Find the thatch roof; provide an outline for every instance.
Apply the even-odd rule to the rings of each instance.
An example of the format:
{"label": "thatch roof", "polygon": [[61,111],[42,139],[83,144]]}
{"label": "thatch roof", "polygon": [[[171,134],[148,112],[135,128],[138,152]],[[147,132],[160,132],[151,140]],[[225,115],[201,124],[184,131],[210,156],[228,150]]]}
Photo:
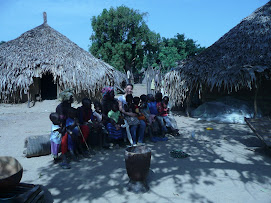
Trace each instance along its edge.
{"label": "thatch roof", "polygon": [[121,73],[108,64],[94,57],[88,52],[84,50],[57,31],[52,28],[47,24],[46,13],[44,15],[44,23],[37,27],[24,33],[19,37],[0,45],[0,100],[8,101],[10,96],[20,91],[21,95],[29,90],[29,86],[33,83],[33,77],[42,77],[42,74],[48,72],[52,73],[55,81],[64,89],[69,87],[75,89],[75,93],[88,92],[90,96],[96,95],[106,85],[112,85],[121,83],[125,75]]}
{"label": "thatch roof", "polygon": [[252,89],[256,84],[257,74],[260,73],[270,79],[271,59],[271,1],[258,9],[249,16],[243,19],[238,25],[233,28],[212,45],[197,56],[187,60],[177,69],[169,73],[165,76],[166,84],[166,89],[174,103],[177,105],[181,104],[187,97],[191,91],[198,90],[203,86],[208,88],[212,91],[213,87],[219,90],[225,90],[229,92],[233,91],[237,91],[242,88],[248,88]]}

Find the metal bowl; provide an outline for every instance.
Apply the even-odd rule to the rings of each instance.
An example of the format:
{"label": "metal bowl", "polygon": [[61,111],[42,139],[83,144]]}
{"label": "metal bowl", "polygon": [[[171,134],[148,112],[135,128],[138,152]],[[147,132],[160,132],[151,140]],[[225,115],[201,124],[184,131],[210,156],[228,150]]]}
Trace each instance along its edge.
{"label": "metal bowl", "polygon": [[22,176],[23,172],[23,168],[17,159],[7,156],[1,156],[0,159],[0,190],[10,190],[14,188],[20,183]]}

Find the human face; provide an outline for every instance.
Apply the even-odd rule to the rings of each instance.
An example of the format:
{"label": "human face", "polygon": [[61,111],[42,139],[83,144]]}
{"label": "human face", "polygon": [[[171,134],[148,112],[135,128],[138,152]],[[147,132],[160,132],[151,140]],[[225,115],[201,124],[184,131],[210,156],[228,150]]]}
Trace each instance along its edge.
{"label": "human face", "polygon": [[133,87],[130,85],[128,85],[125,90],[126,94],[132,94],[133,92]]}

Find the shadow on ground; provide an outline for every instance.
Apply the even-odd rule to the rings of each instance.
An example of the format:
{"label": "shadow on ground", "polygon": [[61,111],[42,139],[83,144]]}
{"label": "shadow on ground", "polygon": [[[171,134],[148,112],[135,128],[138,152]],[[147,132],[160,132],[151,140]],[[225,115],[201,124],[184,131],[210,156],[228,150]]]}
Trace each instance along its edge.
{"label": "shadow on ground", "polygon": [[[92,159],[84,159],[77,163],[71,162],[72,169],[68,170],[63,170],[57,165],[52,164],[47,167],[39,169],[45,188],[49,189],[55,202],[81,202],[86,201],[117,202],[127,202],[133,200],[138,200],[138,202],[174,202],[181,200],[192,202],[215,202],[208,192],[204,192],[209,188],[213,188],[215,194],[216,187],[220,187],[224,180],[231,181],[242,187],[250,193],[250,189],[246,185],[250,184],[270,185],[271,181],[270,167],[271,163],[270,155],[267,155],[261,151],[256,153],[244,148],[251,147],[261,146],[261,142],[255,137],[245,125],[218,124],[197,121],[188,127],[184,122],[180,127],[181,137],[170,137],[168,142],[150,143],[146,143],[152,149],[152,155],[151,168],[149,178],[150,191],[144,194],[136,195],[127,191],[126,186],[128,179],[126,172],[124,158],[124,148],[110,150],[103,153],[98,152]],[[190,155],[190,157],[181,159],[171,158],[169,152],[173,149],[181,149]],[[191,137],[191,130],[195,131],[195,137]],[[206,127],[213,127],[213,130],[206,130]],[[254,194],[249,194],[253,197]]]}

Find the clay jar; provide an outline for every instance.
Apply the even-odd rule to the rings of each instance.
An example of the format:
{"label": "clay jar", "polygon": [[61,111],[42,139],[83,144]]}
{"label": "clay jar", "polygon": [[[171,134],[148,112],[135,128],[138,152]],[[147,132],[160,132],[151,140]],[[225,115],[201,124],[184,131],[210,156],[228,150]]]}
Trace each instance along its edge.
{"label": "clay jar", "polygon": [[150,167],[151,155],[151,151],[148,147],[144,146],[131,146],[133,147],[128,147],[125,151],[125,161],[127,173],[131,181],[145,181],[148,175]]}
{"label": "clay jar", "polygon": [[7,156],[4,156],[0,157],[0,191],[6,190],[10,190],[14,188],[20,183],[22,176],[23,172],[23,168],[17,159]]}

